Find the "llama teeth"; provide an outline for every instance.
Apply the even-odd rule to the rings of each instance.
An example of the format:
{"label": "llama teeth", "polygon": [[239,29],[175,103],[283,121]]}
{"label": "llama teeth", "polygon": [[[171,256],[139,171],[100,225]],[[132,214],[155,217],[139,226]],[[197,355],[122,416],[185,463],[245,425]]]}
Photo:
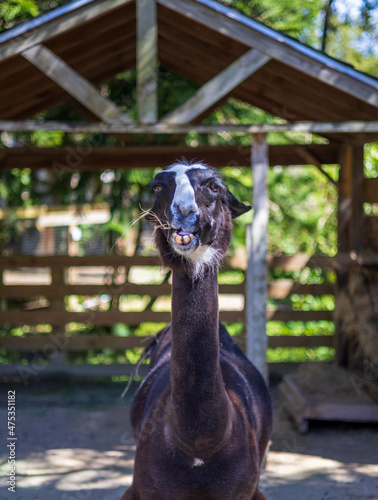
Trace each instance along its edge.
{"label": "llama teeth", "polygon": [[185,246],[189,244],[194,238],[194,234],[190,233],[186,233],[182,234],[173,233],[173,235],[172,235],[176,243],[181,246]]}
{"label": "llama teeth", "polygon": [[174,238],[177,244],[181,245],[183,244],[183,240],[181,236],[177,234],[176,235],[175,233]]}

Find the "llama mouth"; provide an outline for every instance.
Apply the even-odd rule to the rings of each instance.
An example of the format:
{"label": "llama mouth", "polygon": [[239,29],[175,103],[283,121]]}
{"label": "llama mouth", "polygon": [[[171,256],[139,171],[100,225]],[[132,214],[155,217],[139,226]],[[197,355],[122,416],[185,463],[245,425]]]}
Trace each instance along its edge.
{"label": "llama mouth", "polygon": [[172,236],[177,244],[179,245],[186,246],[192,242],[194,238],[194,234],[193,233],[185,232],[180,232],[178,233],[173,233]]}
{"label": "llama mouth", "polygon": [[199,238],[198,233],[195,233],[183,231],[179,231],[171,233],[170,241],[173,248],[179,253],[185,253],[195,251],[199,245]]}

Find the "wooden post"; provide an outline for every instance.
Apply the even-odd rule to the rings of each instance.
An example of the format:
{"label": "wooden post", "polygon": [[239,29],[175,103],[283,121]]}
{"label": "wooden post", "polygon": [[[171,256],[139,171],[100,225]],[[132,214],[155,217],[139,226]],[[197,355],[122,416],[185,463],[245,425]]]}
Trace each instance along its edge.
{"label": "wooden post", "polygon": [[[349,245],[349,240],[351,213],[351,189],[352,167],[353,149],[350,144],[343,144],[340,149],[339,160],[340,166],[338,184],[338,224],[337,228],[338,234],[338,252],[348,252],[350,248]],[[342,325],[342,318],[339,317],[336,306],[334,318],[335,326],[335,355],[336,363],[340,366],[346,367],[348,363],[348,340],[347,335]],[[335,298],[337,306],[338,296],[343,288],[347,287],[348,279],[348,272],[345,270],[337,270],[337,290]]]}
{"label": "wooden post", "polygon": [[137,0],[137,94],[138,100],[139,122],[145,124],[157,123],[157,13],[156,0]]}
{"label": "wooden post", "polygon": [[266,332],[267,304],[267,241],[268,219],[268,201],[267,176],[269,161],[266,134],[255,134],[252,139],[252,155],[251,159],[253,178],[253,193],[254,215],[250,239],[248,246],[248,266],[247,270],[246,311],[247,356],[263,375],[267,381],[268,375],[266,352],[268,346]]}
{"label": "wooden post", "polygon": [[[66,343],[65,331],[65,327],[61,325],[52,324],[52,333],[55,338],[61,340],[54,342],[56,349],[60,345],[58,353],[54,351],[53,355],[49,359],[50,363],[58,364],[60,365],[65,364],[65,354],[63,348]],[[51,284],[54,286],[64,286],[64,268],[58,267],[51,267]],[[50,310],[55,311],[66,312],[64,296],[59,294],[57,297],[50,299]]]}
{"label": "wooden post", "polygon": [[351,145],[347,144],[343,144],[340,149],[339,160],[340,167],[338,185],[338,225],[337,229],[338,233],[338,252],[347,252],[349,249],[349,225],[351,217],[351,189],[352,167],[353,149]]}
{"label": "wooden post", "polygon": [[[340,171],[338,185],[338,252],[345,252],[360,251],[364,249],[365,239],[365,218],[363,208],[365,184],[363,166],[363,146],[356,146],[349,144],[343,144],[340,151]],[[357,348],[348,337],[346,330],[342,309],[340,311],[340,297],[346,294],[354,271],[342,269],[337,272],[337,282],[336,305],[334,317],[335,325],[335,356],[337,364],[344,367],[350,367],[351,360],[354,356],[353,353]]]}
{"label": "wooden post", "polygon": [[364,150],[363,146],[353,146],[352,169],[351,196],[351,216],[350,239],[350,246],[351,250],[359,251],[365,248],[364,241],[365,217],[363,208],[364,198]]}

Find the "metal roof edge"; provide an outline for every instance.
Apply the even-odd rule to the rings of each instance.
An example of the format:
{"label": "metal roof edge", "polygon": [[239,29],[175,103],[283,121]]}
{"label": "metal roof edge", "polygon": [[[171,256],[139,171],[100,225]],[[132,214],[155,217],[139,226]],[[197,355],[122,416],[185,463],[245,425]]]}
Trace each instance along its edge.
{"label": "metal roof edge", "polygon": [[342,73],[352,77],[378,90],[378,80],[374,77],[359,71],[342,62],[324,54],[309,46],[305,45],[300,42],[265,25],[247,16],[233,8],[228,7],[215,0],[195,0],[195,2],[209,7],[218,12],[238,21],[267,36],[294,49],[303,54],[314,59],[323,64]]}
{"label": "metal roof edge", "polygon": [[60,6],[48,11],[28,20],[26,20],[17,24],[13,27],[6,30],[0,34],[0,44],[16,37],[21,36],[29,30],[37,28],[43,24],[58,18],[59,17],[96,1],[97,0],[74,0],[74,1]]}

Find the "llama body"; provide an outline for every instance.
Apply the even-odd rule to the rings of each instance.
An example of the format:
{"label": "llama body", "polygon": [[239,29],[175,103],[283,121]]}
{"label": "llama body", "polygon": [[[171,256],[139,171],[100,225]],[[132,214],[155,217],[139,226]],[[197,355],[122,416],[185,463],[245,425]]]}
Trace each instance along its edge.
{"label": "llama body", "polygon": [[224,185],[216,172],[201,164],[175,164],[156,176],[153,185],[157,196],[151,215],[156,225],[156,242],[164,264],[173,270],[172,299],[172,324],[160,332],[147,349],[150,360],[149,373],[135,395],[131,412],[131,420],[137,445],[133,483],[121,500],[261,500],[265,498],[258,490],[260,470],[270,435],[272,423],[272,412],[269,392],[261,375],[247,359],[219,322],[217,270],[230,242],[232,227],[231,219],[251,209],[235,199]]}

